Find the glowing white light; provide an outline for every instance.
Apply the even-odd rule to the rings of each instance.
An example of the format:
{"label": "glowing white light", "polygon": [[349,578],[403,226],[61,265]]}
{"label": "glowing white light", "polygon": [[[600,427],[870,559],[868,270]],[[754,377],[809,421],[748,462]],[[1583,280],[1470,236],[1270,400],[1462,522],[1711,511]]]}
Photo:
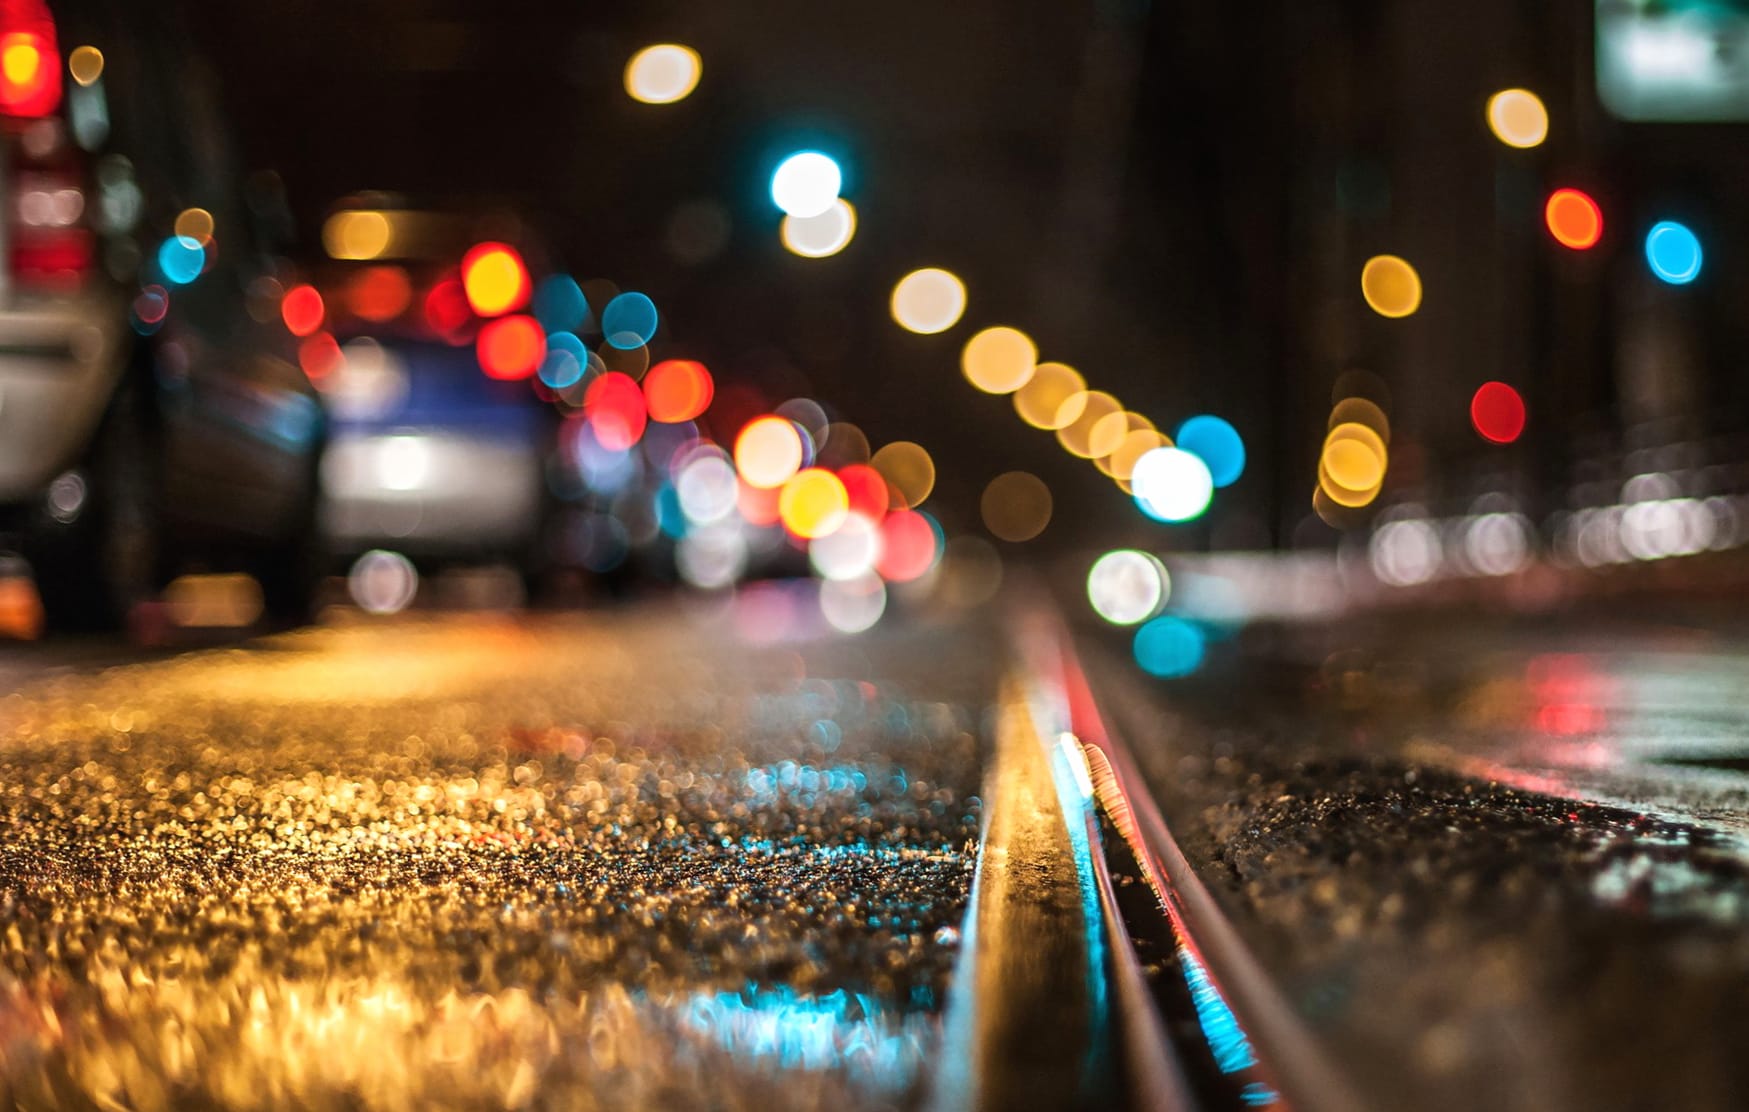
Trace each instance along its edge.
{"label": "glowing white light", "polygon": [[855,210],[847,201],[837,197],[820,215],[805,218],[786,216],[781,224],[780,235],[784,246],[794,254],[808,258],[823,258],[836,254],[849,244],[856,231],[857,221]]}
{"label": "glowing white light", "polygon": [[1504,576],[1518,571],[1530,564],[1532,527],[1528,519],[1517,513],[1493,512],[1471,519],[1464,535],[1464,551],[1469,563],[1481,574],[1491,576]]}
{"label": "glowing white light", "polygon": [[879,576],[871,573],[854,579],[824,581],[820,586],[819,603],[823,615],[828,623],[842,633],[857,633],[868,629],[877,623],[883,614],[887,603],[887,594],[884,582]]}
{"label": "glowing white light", "polygon": [[395,436],[383,440],[378,446],[376,454],[376,468],[378,480],[385,489],[399,491],[417,490],[426,484],[430,469],[430,449],[424,438],[416,436]]}
{"label": "glowing white light", "polygon": [[697,454],[681,467],[675,483],[676,493],[683,512],[690,522],[707,524],[723,520],[734,511],[738,492],[738,482],[734,466],[725,455],[713,452]]}
{"label": "glowing white light", "polygon": [[1132,625],[1155,615],[1169,597],[1170,579],[1166,570],[1154,556],[1135,550],[1115,550],[1102,555],[1091,568],[1087,580],[1088,598],[1095,612],[1106,621],[1119,625]]}
{"label": "glowing white light", "polygon": [[383,615],[397,613],[404,609],[413,601],[418,589],[419,577],[412,563],[402,554],[383,550],[372,550],[359,558],[351,568],[348,578],[349,593],[358,606],[369,613]]}
{"label": "glowing white light", "polygon": [[748,556],[748,544],[737,522],[722,522],[688,534],[676,546],[676,565],[681,578],[692,586],[709,590],[718,589],[732,585],[745,572]]}
{"label": "glowing white light", "polygon": [[1212,498],[1214,487],[1212,475],[1207,465],[1199,456],[1175,447],[1162,447],[1149,450],[1136,463],[1130,479],[1136,502],[1148,516],[1167,522],[1180,522],[1194,519],[1205,511]]}
{"label": "glowing white light", "polygon": [[872,571],[881,554],[881,535],[878,525],[862,514],[851,513],[838,529],[809,543],[809,562],[821,577],[830,580],[850,580],[865,576]]}
{"label": "glowing white light", "polygon": [[1411,586],[1427,582],[1437,574],[1442,564],[1443,552],[1437,531],[1424,520],[1400,520],[1383,525],[1373,536],[1369,545],[1369,561],[1374,572],[1382,582],[1394,586]]}
{"label": "glowing white light", "polygon": [[804,151],[789,156],[776,168],[771,181],[771,196],[776,206],[792,217],[806,219],[824,214],[838,198],[842,185],[842,172],[836,161],[819,151]]}

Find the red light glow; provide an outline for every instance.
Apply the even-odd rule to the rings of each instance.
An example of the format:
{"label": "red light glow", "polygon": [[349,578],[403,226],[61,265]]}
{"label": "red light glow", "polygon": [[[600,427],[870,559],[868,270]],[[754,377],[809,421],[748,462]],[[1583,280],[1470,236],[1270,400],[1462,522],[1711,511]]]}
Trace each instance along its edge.
{"label": "red light glow", "polygon": [[412,298],[411,283],[405,271],[397,266],[371,266],[353,278],[347,287],[347,303],[352,313],[364,320],[380,323],[395,319],[407,310]]}
{"label": "red light glow", "polygon": [[879,471],[866,464],[850,464],[840,469],[837,474],[847,490],[850,511],[876,521],[880,521],[889,508],[890,491],[886,480]]}
{"label": "red light glow", "polygon": [[48,115],[59,105],[62,92],[59,56],[53,33],[53,24],[44,11],[40,18],[28,21],[33,25],[26,29],[12,30],[0,36],[0,112],[17,117],[40,117]]}
{"label": "red light glow", "polygon": [[325,306],[320,294],[313,286],[299,285],[287,291],[281,301],[280,309],[282,318],[288,329],[295,336],[308,337],[322,327],[325,315]]}
{"label": "red light glow", "polygon": [[887,515],[881,526],[882,550],[875,570],[888,582],[903,582],[917,579],[929,571],[937,557],[937,537],[933,526],[921,513],[909,510],[900,510]]}
{"label": "red light glow", "polygon": [[337,342],[330,333],[319,332],[304,340],[299,348],[299,362],[307,377],[314,381],[320,381],[338,369],[345,359]]}
{"label": "red light glow", "polygon": [[462,283],[453,277],[436,282],[425,296],[423,309],[426,322],[435,333],[452,343],[459,343],[464,339],[467,327],[473,316]]}
{"label": "red light glow", "polygon": [[1602,211],[1596,201],[1587,194],[1577,189],[1563,188],[1551,193],[1545,208],[1545,222],[1552,236],[1564,246],[1577,250],[1586,250],[1600,242],[1603,227]]}
{"label": "red light glow", "polygon": [[476,348],[481,367],[489,377],[502,380],[519,380],[532,376],[546,355],[545,333],[533,318],[525,315],[501,317],[485,325],[478,336]]}
{"label": "red light glow", "polygon": [[650,368],[643,380],[643,390],[650,419],[665,423],[679,423],[696,419],[709,407],[714,393],[714,383],[709,371],[702,363],[690,360],[665,360]]}
{"label": "red light glow", "polygon": [[639,442],[648,423],[644,395],[636,380],[621,372],[610,372],[598,376],[590,384],[584,396],[584,413],[598,442],[605,448],[614,451],[628,450]]}
{"label": "red light glow", "polygon": [[1510,385],[1500,382],[1487,382],[1476,391],[1470,406],[1471,419],[1476,430],[1484,439],[1501,444],[1513,443],[1521,435],[1526,423],[1526,406],[1520,394]]}

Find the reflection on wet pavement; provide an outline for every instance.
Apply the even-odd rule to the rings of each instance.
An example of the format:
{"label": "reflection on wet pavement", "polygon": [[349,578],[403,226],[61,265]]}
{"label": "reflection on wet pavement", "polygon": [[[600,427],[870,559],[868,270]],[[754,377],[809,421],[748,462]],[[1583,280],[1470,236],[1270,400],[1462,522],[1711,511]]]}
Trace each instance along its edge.
{"label": "reflection on wet pavement", "polygon": [[951,639],[898,629],[846,647],[809,643],[749,650],[668,617],[560,618],[530,625],[478,620],[307,632],[251,648],[50,679],[0,702],[0,1087],[12,1101],[138,1107],[305,1105],[333,1107],[795,1107],[909,1104],[919,1099],[969,887],[978,822],[978,723],[992,687],[974,631]]}

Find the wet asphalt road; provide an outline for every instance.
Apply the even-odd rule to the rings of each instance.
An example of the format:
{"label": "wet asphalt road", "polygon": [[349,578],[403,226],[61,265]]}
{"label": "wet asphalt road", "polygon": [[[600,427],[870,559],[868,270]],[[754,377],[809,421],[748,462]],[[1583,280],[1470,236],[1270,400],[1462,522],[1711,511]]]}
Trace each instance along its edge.
{"label": "wet asphalt road", "polygon": [[762,619],[655,609],[536,618],[434,617],[316,629],[162,659],[115,665],[108,650],[9,649],[0,665],[13,693],[0,699],[0,1101],[28,1106],[170,1107],[881,1107],[913,1105],[922,1097],[972,876],[979,823],[980,737],[1001,654],[976,623],[946,631],[897,620],[858,640],[775,640]]}
{"label": "wet asphalt road", "polygon": [[1185,851],[1290,1003],[1375,1108],[1612,1109],[1731,1108],[1749,1099],[1749,857],[1749,703],[1749,637],[1718,620],[1675,622],[1628,615],[1573,616],[1557,624],[1469,616],[1366,619],[1293,629],[1252,628],[1215,645],[1202,672],[1189,680],[1138,685],[1111,658],[1093,657],[1105,694]]}

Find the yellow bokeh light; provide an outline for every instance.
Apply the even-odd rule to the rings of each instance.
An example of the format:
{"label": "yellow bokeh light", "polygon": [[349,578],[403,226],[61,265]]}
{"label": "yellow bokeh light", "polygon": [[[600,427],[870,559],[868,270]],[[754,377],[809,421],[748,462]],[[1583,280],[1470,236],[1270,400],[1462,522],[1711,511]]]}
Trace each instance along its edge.
{"label": "yellow bokeh light", "polygon": [[842,481],[830,471],[819,468],[809,468],[798,472],[784,483],[779,498],[779,515],[786,529],[797,536],[810,539],[826,536],[836,531],[847,520],[849,511],[848,493]]}
{"label": "yellow bokeh light", "polygon": [[102,52],[97,48],[85,44],[74,49],[68,56],[69,73],[79,86],[90,86],[100,79],[103,72],[105,60]]}
{"label": "yellow bokeh light", "polygon": [[1335,404],[1331,412],[1327,428],[1333,430],[1341,424],[1354,423],[1367,427],[1377,434],[1383,443],[1388,445],[1390,438],[1390,425],[1387,416],[1377,404],[1363,397],[1347,397]]}
{"label": "yellow bokeh light", "polygon": [[1143,415],[1130,411],[1123,411],[1116,414],[1109,414],[1099,420],[1089,432],[1088,448],[1097,467],[1105,474],[1112,475],[1108,459],[1119,450],[1131,432],[1154,429],[1153,422]]}
{"label": "yellow bokeh light", "polygon": [[1140,428],[1129,431],[1118,449],[1109,456],[1099,462],[1102,471],[1123,485],[1127,483],[1138,460],[1145,454],[1155,448],[1172,446],[1171,439],[1156,429]]}
{"label": "yellow bokeh light", "polygon": [[981,517],[989,531],[1000,539],[1012,542],[1022,542],[1038,536],[1048,525],[1052,512],[1052,497],[1045,483],[1032,474],[1022,471],[1012,471],[996,477],[986,486],[980,501]]}
{"label": "yellow bokeh light", "polygon": [[1486,113],[1490,129],[1501,142],[1513,147],[1523,149],[1540,145],[1547,136],[1549,121],[1547,110],[1540,98],[1528,90],[1514,87],[1497,93],[1488,100]]}
{"label": "yellow bokeh light", "polygon": [[16,86],[28,86],[34,82],[42,61],[41,51],[33,40],[8,44],[0,54],[0,72],[9,84]]}
{"label": "yellow bokeh light", "polygon": [[1037,364],[1037,348],[1031,338],[1017,329],[1004,326],[983,329],[969,340],[962,351],[962,369],[967,379],[980,390],[994,394],[1007,394],[1022,388],[1034,374]]}
{"label": "yellow bokeh light", "polygon": [[377,258],[387,251],[392,235],[392,225],[387,215],[381,212],[364,210],[350,210],[332,214],[324,224],[322,236],[325,249],[333,259],[360,260]]}
{"label": "yellow bokeh light", "polygon": [[1358,422],[1345,422],[1332,429],[1326,439],[1319,464],[1319,484],[1324,496],[1337,505],[1350,508],[1359,508],[1372,502],[1381,489],[1388,465],[1388,455],[1384,441],[1376,431]]}
{"label": "yellow bokeh light", "polygon": [[[1013,404],[1017,413],[1025,423],[1035,428],[1049,430],[1058,429],[1080,416],[1086,387],[1085,378],[1071,366],[1055,362],[1039,363],[1032,377],[1013,396]],[[1079,404],[1066,407],[1064,403],[1078,396],[1083,396]]]}
{"label": "yellow bokeh light", "polygon": [[782,417],[767,416],[756,419],[743,428],[736,440],[734,458],[739,475],[749,486],[761,489],[770,489],[782,486],[802,467],[804,451],[800,433],[792,422]]}
{"label": "yellow bokeh light", "polygon": [[1412,314],[1419,308],[1422,298],[1422,285],[1417,272],[1405,259],[1391,255],[1380,255],[1369,259],[1363,268],[1361,279],[1361,289],[1367,304],[1376,312],[1388,318],[1402,318]]}
{"label": "yellow bokeh light", "polygon": [[894,286],[890,306],[894,320],[908,330],[922,334],[932,334],[944,331],[957,323],[966,308],[967,296],[963,282],[951,272],[938,268],[926,268],[909,272]]}
{"label": "yellow bokeh light", "polygon": [[1079,408],[1080,412],[1074,420],[1065,423],[1057,429],[1057,438],[1063,448],[1079,458],[1092,459],[1096,454],[1092,447],[1092,433],[1099,422],[1111,414],[1122,412],[1122,407],[1116,398],[1107,393],[1098,391],[1084,391],[1062,403],[1065,409]]}
{"label": "yellow bokeh light", "polygon": [[176,218],[173,227],[175,235],[194,240],[203,247],[207,246],[213,237],[214,221],[212,214],[203,208],[196,207],[183,210]]}
{"label": "yellow bokeh light", "polygon": [[669,104],[683,99],[694,91],[702,75],[702,62],[696,51],[678,44],[657,44],[640,50],[628,62],[624,72],[624,88],[633,99],[645,104]]}
{"label": "yellow bokeh light", "polygon": [[786,215],[780,226],[780,237],[784,247],[792,253],[805,258],[822,258],[835,255],[848,245],[855,235],[857,220],[855,208],[840,197],[824,212],[816,216],[803,218]]}
{"label": "yellow bokeh light", "polygon": [[936,477],[935,465],[929,453],[920,445],[906,441],[897,441],[884,446],[873,455],[869,463],[885,478],[897,504],[913,509],[922,504],[933,490]]}

